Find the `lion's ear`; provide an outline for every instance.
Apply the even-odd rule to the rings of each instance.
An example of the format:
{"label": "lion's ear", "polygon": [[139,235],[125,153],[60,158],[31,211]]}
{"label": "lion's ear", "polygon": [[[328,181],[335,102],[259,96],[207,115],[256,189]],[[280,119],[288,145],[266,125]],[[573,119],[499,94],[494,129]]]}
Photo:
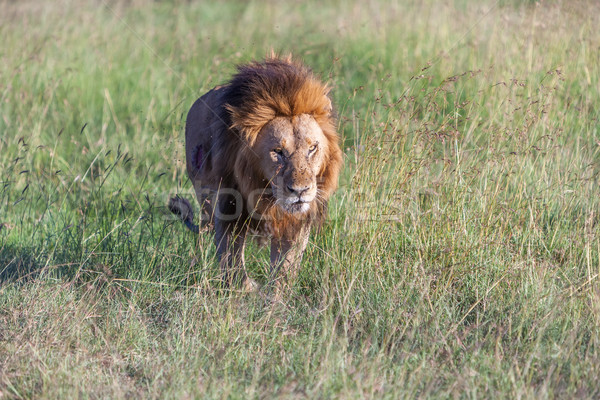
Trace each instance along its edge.
{"label": "lion's ear", "polygon": [[274,61],[279,60],[284,62],[288,64],[292,64],[293,62],[293,58],[291,53],[284,54],[280,53],[278,53],[271,47],[269,51],[268,50],[265,56],[265,60],[270,61]]}
{"label": "lion's ear", "polygon": [[331,100],[328,95],[324,95],[325,99],[324,104],[325,104],[323,108],[324,112],[328,115],[331,115],[333,110],[332,104]]}

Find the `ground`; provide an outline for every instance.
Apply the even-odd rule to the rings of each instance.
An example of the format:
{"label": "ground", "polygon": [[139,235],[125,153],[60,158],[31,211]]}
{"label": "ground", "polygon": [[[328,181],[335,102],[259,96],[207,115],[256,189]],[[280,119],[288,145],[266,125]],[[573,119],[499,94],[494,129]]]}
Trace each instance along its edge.
{"label": "ground", "polygon": [[[596,1],[336,1],[318,2],[59,1],[38,1],[0,2],[0,173],[0,398],[449,398],[598,398],[600,346],[600,123],[600,7]],[[168,214],[165,204],[171,194],[194,195],[184,169],[183,130],[187,110],[199,95],[230,78],[237,64],[264,56],[271,50],[293,53],[331,84],[345,155],[345,169],[322,231],[311,236],[298,281],[280,303],[272,304],[261,296],[220,289],[211,235],[194,236]],[[250,274],[263,283],[268,267],[268,252],[252,244],[247,255]]]}

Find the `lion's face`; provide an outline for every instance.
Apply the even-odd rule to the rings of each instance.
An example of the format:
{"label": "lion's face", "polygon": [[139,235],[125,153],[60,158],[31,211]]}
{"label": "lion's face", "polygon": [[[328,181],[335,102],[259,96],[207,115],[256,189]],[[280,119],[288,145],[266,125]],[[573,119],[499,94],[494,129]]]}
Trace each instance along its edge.
{"label": "lion's face", "polygon": [[264,176],[270,183],[276,203],[284,211],[291,214],[300,214],[308,211],[312,202],[316,200],[319,194],[317,179],[329,152],[328,141],[319,125],[312,116],[305,114],[289,118],[285,117],[276,117],[264,126],[254,146],[254,150],[260,159],[260,167]]}

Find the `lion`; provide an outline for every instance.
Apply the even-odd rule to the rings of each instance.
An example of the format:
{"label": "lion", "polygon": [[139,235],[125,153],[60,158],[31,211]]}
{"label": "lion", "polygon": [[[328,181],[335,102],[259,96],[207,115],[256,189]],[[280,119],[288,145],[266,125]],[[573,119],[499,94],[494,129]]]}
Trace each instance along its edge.
{"label": "lion", "polygon": [[[309,238],[311,227],[320,226],[326,215],[327,202],[336,189],[343,158],[329,94],[331,88],[318,79],[307,66],[289,57],[268,56],[263,62],[254,61],[238,67],[237,72],[227,84],[213,88],[194,103],[188,113],[185,132],[186,168],[202,209],[204,224],[214,227],[217,256],[225,286],[240,285],[247,290],[255,290],[258,286],[247,274],[244,261],[244,249],[247,235],[253,231],[271,239],[269,283],[274,283],[278,291],[294,280]],[[169,207],[194,231],[200,230],[194,223],[191,205],[184,198],[176,197],[170,200]]]}

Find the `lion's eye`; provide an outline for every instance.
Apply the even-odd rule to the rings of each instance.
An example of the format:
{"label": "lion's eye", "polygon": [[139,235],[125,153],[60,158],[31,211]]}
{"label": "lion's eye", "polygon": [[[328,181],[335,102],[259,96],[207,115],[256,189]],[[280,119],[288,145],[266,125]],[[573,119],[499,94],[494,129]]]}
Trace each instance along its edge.
{"label": "lion's eye", "polygon": [[309,154],[310,154],[314,153],[317,148],[317,147],[316,143],[315,145],[312,145],[309,149]]}
{"label": "lion's eye", "polygon": [[283,157],[283,150],[280,148],[276,148],[271,151],[279,156]]}

